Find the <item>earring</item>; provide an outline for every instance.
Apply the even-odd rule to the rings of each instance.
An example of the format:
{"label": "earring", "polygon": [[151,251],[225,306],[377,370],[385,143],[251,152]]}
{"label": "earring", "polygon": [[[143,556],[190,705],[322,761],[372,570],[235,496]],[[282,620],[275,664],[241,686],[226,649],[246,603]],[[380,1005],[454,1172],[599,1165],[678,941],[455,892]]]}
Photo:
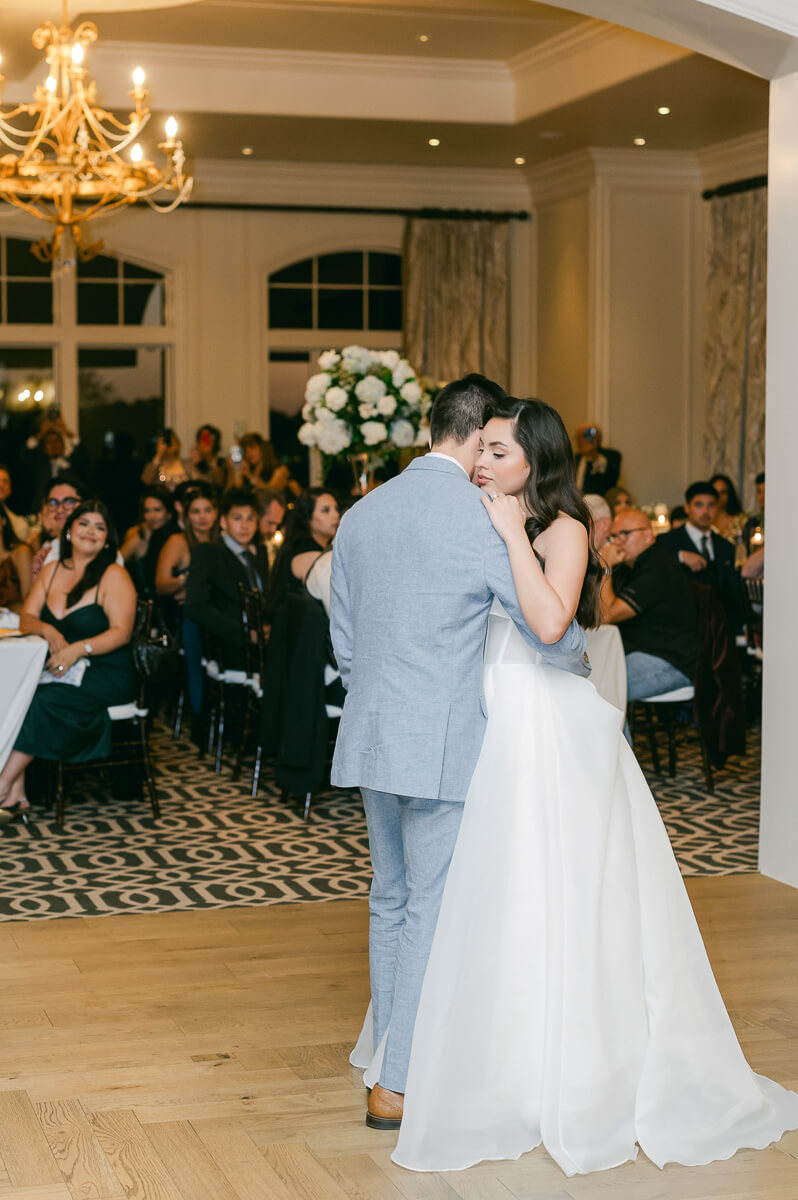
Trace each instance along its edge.
{"label": "earring", "polygon": [[66,540],[69,541],[71,541],[71,535],[68,531],[66,535]]}

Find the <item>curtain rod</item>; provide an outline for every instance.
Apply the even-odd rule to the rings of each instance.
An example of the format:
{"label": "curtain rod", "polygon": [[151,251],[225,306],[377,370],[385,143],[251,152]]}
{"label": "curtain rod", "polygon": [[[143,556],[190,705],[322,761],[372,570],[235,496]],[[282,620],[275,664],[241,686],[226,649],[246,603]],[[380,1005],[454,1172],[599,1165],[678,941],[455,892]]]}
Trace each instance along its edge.
{"label": "curtain rod", "polygon": [[722,185],[716,188],[704,190],[702,194],[702,200],[710,200],[717,197],[724,197],[762,188],[768,185],[768,175],[760,175]]}
{"label": "curtain rod", "polygon": [[232,210],[266,212],[300,212],[309,213],[386,215],[435,220],[480,220],[506,223],[513,220],[526,221],[531,220],[531,214],[527,211],[470,210],[433,208],[392,208],[349,206],[331,206],[284,204],[230,203],[212,202],[189,202],[178,207],[175,211],[208,210],[228,211]]}

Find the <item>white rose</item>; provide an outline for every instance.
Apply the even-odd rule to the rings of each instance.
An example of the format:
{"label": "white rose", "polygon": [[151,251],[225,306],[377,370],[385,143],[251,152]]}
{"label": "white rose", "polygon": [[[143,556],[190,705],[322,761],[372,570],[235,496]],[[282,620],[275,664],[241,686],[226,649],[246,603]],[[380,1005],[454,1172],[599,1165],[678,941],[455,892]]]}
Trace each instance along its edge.
{"label": "white rose", "polygon": [[308,422],[312,420],[315,414],[315,407],[313,404],[307,403],[302,406],[301,414],[304,421]]}
{"label": "white rose", "polygon": [[415,447],[425,447],[429,445],[430,429],[429,424],[424,424],[422,423],[420,427],[413,443]]}
{"label": "white rose", "polygon": [[324,454],[332,456],[337,455],[349,447],[352,439],[350,427],[342,419],[334,418],[329,422],[325,423],[318,439],[318,447]]}
{"label": "white rose", "polygon": [[401,388],[406,381],[415,375],[414,371],[407,360],[401,359],[393,370],[392,379],[393,385],[397,388]]}
{"label": "white rose", "polygon": [[334,412],[338,412],[345,406],[348,401],[348,393],[342,388],[338,386],[332,386],[327,392],[323,400],[328,408]]}
{"label": "white rose", "polygon": [[336,420],[334,413],[322,405],[316,409],[316,415],[317,425],[325,425]]}
{"label": "white rose", "polygon": [[360,417],[365,420],[367,420],[377,415],[377,409],[375,405],[369,401],[360,404],[358,409]]}
{"label": "white rose", "polygon": [[378,421],[366,421],[361,427],[361,434],[366,445],[376,445],[386,440],[388,436],[387,426],[382,422]]}
{"label": "white rose", "polygon": [[412,446],[415,438],[415,432],[412,424],[408,420],[401,419],[394,422],[391,427],[390,432],[391,440],[396,447],[403,448]]}
{"label": "white rose", "polygon": [[380,365],[392,371],[398,364],[400,360],[399,353],[395,350],[389,350],[387,351],[376,351],[372,352],[371,357],[373,363]]}
{"label": "white rose", "polygon": [[318,364],[324,371],[328,371],[335,367],[341,360],[341,355],[332,348],[322,353],[319,357]]}
{"label": "white rose", "polygon": [[299,429],[297,433],[298,440],[305,446],[313,446],[317,444],[317,426],[306,422]]}
{"label": "white rose", "polygon": [[381,416],[389,418],[394,415],[397,405],[397,401],[393,395],[387,394],[378,399],[376,406],[378,412]]}
{"label": "white rose", "polygon": [[359,400],[366,402],[375,402],[385,395],[387,390],[385,383],[380,379],[373,375],[367,375],[356,384],[355,389],[355,394]]}
{"label": "white rose", "polygon": [[400,392],[401,397],[410,405],[416,405],[422,396],[422,389],[415,380],[410,380],[401,387]]}
{"label": "white rose", "polygon": [[325,372],[313,375],[309,378],[306,385],[305,394],[305,400],[309,403],[314,403],[322,397],[331,383],[331,376]]}
{"label": "white rose", "polygon": [[365,375],[371,365],[371,356],[370,351],[363,347],[355,345],[351,345],[344,348],[342,352],[343,367],[351,374],[358,374]]}

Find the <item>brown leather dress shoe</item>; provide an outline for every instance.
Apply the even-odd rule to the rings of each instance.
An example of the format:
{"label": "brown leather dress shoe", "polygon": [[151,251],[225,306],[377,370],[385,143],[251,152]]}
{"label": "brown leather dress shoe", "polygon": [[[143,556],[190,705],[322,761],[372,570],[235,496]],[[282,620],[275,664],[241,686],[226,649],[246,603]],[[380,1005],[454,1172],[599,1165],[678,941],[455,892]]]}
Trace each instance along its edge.
{"label": "brown leather dress shoe", "polygon": [[376,1083],[369,1095],[367,1108],[366,1123],[368,1127],[380,1130],[396,1130],[400,1128],[402,1119],[404,1095],[387,1089]]}

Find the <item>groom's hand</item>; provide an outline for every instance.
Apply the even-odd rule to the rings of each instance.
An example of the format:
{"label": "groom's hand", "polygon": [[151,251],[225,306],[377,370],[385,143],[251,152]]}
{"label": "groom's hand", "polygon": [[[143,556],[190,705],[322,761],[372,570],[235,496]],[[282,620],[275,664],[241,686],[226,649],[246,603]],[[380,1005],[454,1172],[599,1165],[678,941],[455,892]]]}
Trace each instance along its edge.
{"label": "groom's hand", "polygon": [[522,508],[518,500],[513,496],[509,496],[502,493],[491,493],[487,495],[483,493],[482,501],[486,508],[493,524],[499,534],[506,542],[521,533],[525,536],[525,525],[526,519]]}

